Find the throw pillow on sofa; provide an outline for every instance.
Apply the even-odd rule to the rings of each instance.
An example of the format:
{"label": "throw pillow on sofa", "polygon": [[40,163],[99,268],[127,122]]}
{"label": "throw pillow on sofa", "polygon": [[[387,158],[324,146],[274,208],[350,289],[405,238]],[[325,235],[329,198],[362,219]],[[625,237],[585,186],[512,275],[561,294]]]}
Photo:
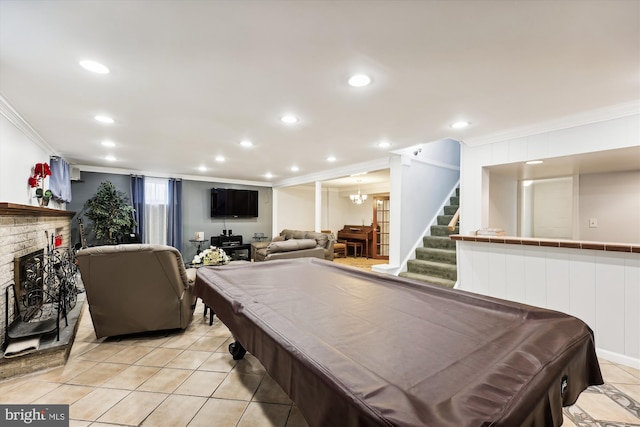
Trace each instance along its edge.
{"label": "throw pillow on sofa", "polygon": [[306,231],[305,234],[304,238],[308,239],[312,239],[316,240],[318,246],[320,246],[324,248],[327,248],[327,244],[329,240],[329,236],[328,234],[312,232],[313,231]]}
{"label": "throw pillow on sofa", "polygon": [[286,252],[306,249],[310,249],[315,248],[317,244],[316,240],[312,239],[289,239],[289,240],[274,242],[273,241],[267,246],[266,251],[267,254],[275,253],[280,252]]}
{"label": "throw pillow on sofa", "polygon": [[283,229],[279,235],[285,237],[286,240],[295,239],[302,239],[306,238],[305,233],[305,231],[301,230],[299,230]]}

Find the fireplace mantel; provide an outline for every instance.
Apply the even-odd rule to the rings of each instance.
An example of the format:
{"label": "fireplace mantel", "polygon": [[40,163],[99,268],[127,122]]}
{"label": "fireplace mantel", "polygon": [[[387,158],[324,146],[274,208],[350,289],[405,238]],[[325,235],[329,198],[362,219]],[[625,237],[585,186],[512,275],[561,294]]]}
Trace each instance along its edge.
{"label": "fireplace mantel", "polygon": [[0,202],[0,216],[44,216],[67,217],[71,218],[75,215],[75,211],[70,211],[43,207],[26,205],[4,202]]}

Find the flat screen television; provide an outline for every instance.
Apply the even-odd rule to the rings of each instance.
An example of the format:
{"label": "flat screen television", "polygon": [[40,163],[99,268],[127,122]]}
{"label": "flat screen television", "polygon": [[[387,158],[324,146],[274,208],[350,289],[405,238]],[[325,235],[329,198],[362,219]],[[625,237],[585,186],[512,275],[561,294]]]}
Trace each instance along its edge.
{"label": "flat screen television", "polygon": [[245,218],[258,217],[258,191],[254,190],[226,189],[227,188],[211,188],[211,217],[227,217]]}

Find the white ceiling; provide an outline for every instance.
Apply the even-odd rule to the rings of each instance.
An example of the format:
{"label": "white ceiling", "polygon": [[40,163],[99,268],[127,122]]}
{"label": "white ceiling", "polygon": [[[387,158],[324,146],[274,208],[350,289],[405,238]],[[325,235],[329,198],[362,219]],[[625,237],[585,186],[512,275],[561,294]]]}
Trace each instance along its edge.
{"label": "white ceiling", "polygon": [[[274,1],[265,0],[223,1],[130,1],[0,0],[0,93],[55,151],[75,165],[275,183],[361,162],[375,162],[388,154],[375,146],[381,140],[392,142],[391,151],[448,137],[463,140],[640,99],[640,2],[623,0],[489,1],[480,0]],[[109,75],[96,75],[83,70],[77,62],[84,57],[100,61],[112,69]],[[369,87],[357,89],[347,86],[346,79],[354,72],[367,72],[374,81]],[[292,127],[279,122],[280,115],[293,111],[301,121]],[[117,121],[112,125],[101,125],[92,119],[95,114],[110,114]],[[465,130],[452,130],[448,125],[461,118],[473,123]],[[250,149],[239,147],[239,142],[248,137],[255,145]],[[103,139],[114,140],[116,147],[108,150],[100,144]],[[213,160],[218,154],[227,157],[223,164]],[[118,158],[114,163],[104,160],[107,153]],[[329,155],[337,157],[333,164],[325,161]],[[207,172],[197,171],[202,164],[209,168]]]}

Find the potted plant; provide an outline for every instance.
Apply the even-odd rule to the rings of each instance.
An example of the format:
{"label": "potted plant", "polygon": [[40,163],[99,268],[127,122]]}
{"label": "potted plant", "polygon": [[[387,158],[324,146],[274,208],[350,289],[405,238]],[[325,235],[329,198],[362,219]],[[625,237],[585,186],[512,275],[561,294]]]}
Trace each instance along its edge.
{"label": "potted plant", "polygon": [[118,191],[110,181],[106,181],[101,183],[95,196],[86,201],[84,205],[85,215],[93,222],[96,239],[101,242],[105,242],[108,244],[114,244],[118,243],[118,238],[126,233],[130,233],[137,224],[133,216],[134,208],[128,203],[128,199],[124,192]]}

